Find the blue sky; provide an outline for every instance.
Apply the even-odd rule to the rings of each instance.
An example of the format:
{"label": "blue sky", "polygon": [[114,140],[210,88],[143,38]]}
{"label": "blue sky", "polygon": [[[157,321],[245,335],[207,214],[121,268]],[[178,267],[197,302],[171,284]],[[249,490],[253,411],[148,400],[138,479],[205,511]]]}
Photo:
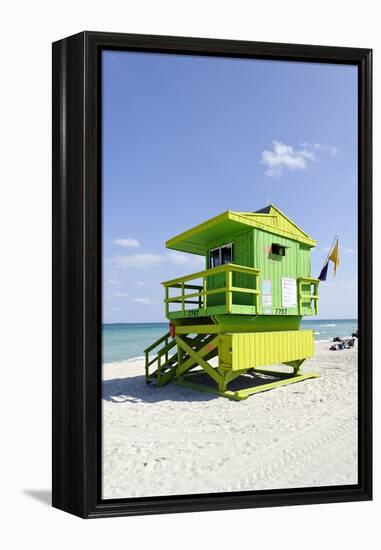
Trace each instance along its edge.
{"label": "blue sky", "polygon": [[197,256],[171,252],[165,248],[165,240],[225,210],[253,211],[272,202],[319,243],[312,253],[312,276],[318,276],[335,233],[340,237],[341,264],[335,278],[330,271],[327,281],[320,285],[320,318],[351,318],[357,316],[357,68],[353,66],[107,51],[103,54],[103,322],[147,322],[164,321],[163,289],[159,282],[196,271],[204,266],[203,259]]}

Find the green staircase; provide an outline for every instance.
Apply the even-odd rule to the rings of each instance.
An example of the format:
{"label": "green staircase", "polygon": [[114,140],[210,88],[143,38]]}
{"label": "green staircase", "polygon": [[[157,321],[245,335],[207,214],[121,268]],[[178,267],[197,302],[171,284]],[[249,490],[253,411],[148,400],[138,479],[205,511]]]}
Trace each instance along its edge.
{"label": "green staircase", "polygon": [[[177,364],[177,352],[170,354],[171,350],[176,347],[176,341],[170,338],[170,333],[168,332],[144,350],[145,356],[145,375],[147,383],[156,382],[156,385],[160,386],[169,382],[175,374],[175,368]],[[155,356],[151,359],[151,354]]]}
{"label": "green staircase", "polygon": [[205,362],[217,355],[217,348],[215,347],[209,351],[208,347],[216,335],[204,334],[196,334],[193,338],[183,334],[181,340],[187,351],[179,347],[176,338],[172,339],[169,332],[168,332],[144,350],[145,356],[145,375],[147,383],[154,383],[158,386],[163,386],[172,380],[172,379],[184,374],[193,368],[198,366],[198,363],[196,354],[201,352]]}

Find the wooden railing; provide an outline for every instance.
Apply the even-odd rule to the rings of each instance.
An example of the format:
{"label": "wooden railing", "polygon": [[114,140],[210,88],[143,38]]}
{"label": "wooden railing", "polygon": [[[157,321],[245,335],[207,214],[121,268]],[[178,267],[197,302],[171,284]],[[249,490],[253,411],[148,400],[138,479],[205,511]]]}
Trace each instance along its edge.
{"label": "wooden railing", "polygon": [[[154,364],[157,371],[158,378],[162,369],[168,362],[170,358],[169,353],[170,350],[175,347],[176,343],[170,336],[170,333],[168,332],[144,350],[145,358],[145,369],[146,381],[148,381],[150,374],[149,367]],[[155,355],[153,358],[149,357],[151,352]],[[159,347],[157,346],[161,346],[160,349],[155,349]]]}
{"label": "wooden railing", "polygon": [[[204,270],[168,281],[162,283],[165,289],[165,298],[166,316],[170,315],[170,304],[181,304],[181,310],[183,315],[185,315],[187,304],[195,304],[206,313],[208,306],[208,297],[212,295],[223,294],[225,297],[224,304],[226,313],[230,313],[234,304],[233,299],[233,293],[249,294],[253,296],[253,305],[259,312],[259,275],[260,271],[257,269],[228,263],[217,267]],[[241,287],[233,285],[233,273],[249,275],[253,276],[254,282],[249,286]],[[221,275],[225,275],[220,284],[223,282],[223,286],[216,288],[212,285],[207,283],[211,276]],[[169,292],[170,288],[182,290],[178,295],[170,297]],[[187,284],[188,281],[193,281],[198,279],[202,279],[202,284]]]}

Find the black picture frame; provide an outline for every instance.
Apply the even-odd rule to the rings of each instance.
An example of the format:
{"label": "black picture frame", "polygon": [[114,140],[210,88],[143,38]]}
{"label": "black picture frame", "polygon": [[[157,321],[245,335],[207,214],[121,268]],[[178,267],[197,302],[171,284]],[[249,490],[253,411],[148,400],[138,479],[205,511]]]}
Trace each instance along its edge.
{"label": "black picture frame", "polygon": [[[229,509],[367,500],[372,497],[372,49],[270,43],[162,36],[91,32],[83,32],[53,43],[53,357],[53,506],[84,518]],[[359,378],[358,485],[193,495],[102,500],[100,492],[101,470],[101,374],[101,224],[100,85],[101,75],[100,52],[105,49],[253,58],[347,64],[358,66],[358,156],[359,162],[358,183],[359,279],[358,302],[359,344],[358,367]]]}

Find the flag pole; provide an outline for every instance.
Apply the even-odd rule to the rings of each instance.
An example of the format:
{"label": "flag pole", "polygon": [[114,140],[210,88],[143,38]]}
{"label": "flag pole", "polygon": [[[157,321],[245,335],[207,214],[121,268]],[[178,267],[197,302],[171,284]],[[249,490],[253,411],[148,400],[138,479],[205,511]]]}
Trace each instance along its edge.
{"label": "flag pole", "polygon": [[[323,265],[323,268],[320,273],[319,277],[319,279],[322,274],[326,266],[328,266],[329,259],[332,251],[334,247],[336,239],[338,240],[338,236],[336,235],[335,235],[331,244],[330,248],[328,249],[328,253],[325,261]],[[326,276],[326,272],[325,274],[325,278],[321,280],[325,280]]]}
{"label": "flag pole", "polygon": [[330,248],[329,248],[327,256],[325,261],[324,264],[325,265],[329,259],[330,256],[334,246],[336,239],[338,240],[338,236],[336,235],[335,235],[331,244]]}

